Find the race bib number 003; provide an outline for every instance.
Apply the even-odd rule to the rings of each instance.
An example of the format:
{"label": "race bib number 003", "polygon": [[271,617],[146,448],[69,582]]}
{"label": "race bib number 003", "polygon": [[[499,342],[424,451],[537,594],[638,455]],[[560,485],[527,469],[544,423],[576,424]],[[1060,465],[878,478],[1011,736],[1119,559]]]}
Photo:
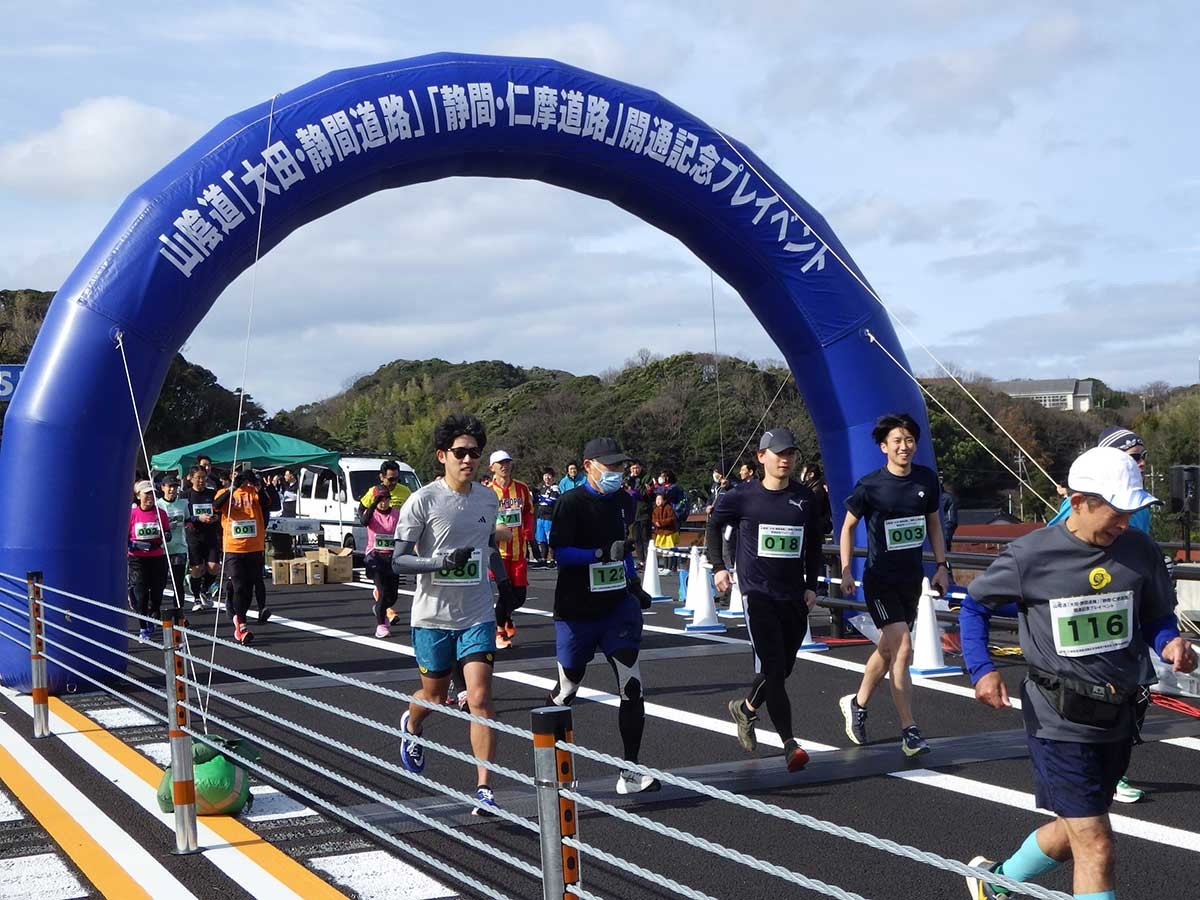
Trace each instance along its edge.
{"label": "race bib number 003", "polygon": [[433,573],[432,581],[433,585],[450,586],[461,586],[480,583],[482,574],[482,554],[480,550],[476,549],[462,567],[454,568],[443,567]]}
{"label": "race bib number 003", "polygon": [[589,591],[594,592],[604,592],[620,590],[624,590],[626,586],[626,575],[623,561],[604,563],[599,562],[589,565]]}
{"label": "race bib number 003", "polygon": [[374,535],[374,542],[373,549],[377,551],[394,551],[395,541],[393,536],[381,534]]}
{"label": "race bib number 003", "polygon": [[502,509],[498,511],[496,525],[509,528],[517,528],[521,526],[522,522],[522,513],[520,508],[514,508],[512,509]]}
{"label": "race bib number 003", "polygon": [[231,534],[234,539],[248,539],[257,537],[257,519],[250,519],[246,520],[233,520],[231,523]]}
{"label": "race bib number 003", "polygon": [[926,534],[926,520],[922,515],[885,520],[885,529],[886,547],[887,551],[919,548],[923,546]]}
{"label": "race bib number 003", "polygon": [[135,525],[135,539],[141,541],[147,541],[159,539],[161,535],[159,525],[153,522],[140,522]]}
{"label": "race bib number 003", "polygon": [[1083,657],[1125,648],[1130,644],[1133,595],[1132,590],[1075,597],[1052,599],[1049,604],[1056,652],[1061,656],[1069,658]]}
{"label": "race bib number 003", "polygon": [[799,559],[802,554],[804,531],[804,526],[789,526],[760,524],[758,530],[758,556],[764,558]]}

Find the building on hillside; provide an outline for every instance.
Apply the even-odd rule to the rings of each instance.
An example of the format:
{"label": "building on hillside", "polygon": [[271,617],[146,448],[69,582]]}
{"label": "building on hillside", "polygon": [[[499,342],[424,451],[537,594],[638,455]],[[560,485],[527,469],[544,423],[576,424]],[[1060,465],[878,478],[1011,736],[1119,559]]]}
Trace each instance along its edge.
{"label": "building on hillside", "polygon": [[1072,379],[1050,379],[1046,380],[1020,379],[1019,380],[991,383],[990,388],[1016,398],[1033,400],[1050,409],[1079,412],[1088,412],[1093,406],[1093,381],[1089,379],[1082,380]]}

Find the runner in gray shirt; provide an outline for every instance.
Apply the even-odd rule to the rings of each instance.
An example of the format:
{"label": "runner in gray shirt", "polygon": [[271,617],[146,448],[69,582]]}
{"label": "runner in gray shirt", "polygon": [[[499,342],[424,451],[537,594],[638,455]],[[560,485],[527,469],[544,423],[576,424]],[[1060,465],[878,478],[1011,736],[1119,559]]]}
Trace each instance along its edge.
{"label": "runner in gray shirt", "polygon": [[[1059,818],[1030,834],[1018,851],[998,866],[981,856],[971,862],[1023,882],[1073,858],[1075,895],[1104,900],[1115,898],[1113,838],[1108,813],[1115,785],[1126,769],[1138,726],[1136,705],[1142,687],[1156,680],[1149,655],[1151,649],[1178,671],[1193,671],[1197,655],[1180,635],[1174,618],[1175,594],[1157,546],[1144,532],[1129,528],[1130,514],[1159,501],[1143,489],[1140,471],[1130,456],[1112,448],[1093,448],[1073,463],[1068,478],[1072,514],[1058,525],[1033,532],[1009,545],[985,573],[973,581],[961,612],[963,647],[979,701],[998,709],[1010,705],[1006,687],[995,667],[977,662],[986,657],[987,619],[992,609],[1015,601],[1019,610],[1020,644],[1030,672],[1020,690],[1039,807],[1053,810]],[[975,900],[1006,896],[1006,892],[978,878],[966,879]]]}
{"label": "runner in gray shirt", "polygon": [[[491,539],[498,508],[497,495],[472,480],[487,439],[482,423],[472,415],[452,415],[435,427],[434,442],[437,458],[444,468],[443,477],[417,491],[404,502],[396,529],[393,568],[399,574],[417,574],[417,586],[412,609],[411,632],[415,656],[421,675],[421,687],[413,697],[439,706],[445,702],[452,672],[460,664],[471,714],[487,719],[494,718],[492,679],[495,651],[493,602],[486,569],[490,568],[502,597],[512,590],[504,567]],[[472,751],[477,760],[490,761],[495,758],[496,731],[473,721],[470,726]],[[480,764],[473,815],[491,815],[497,804],[489,783],[489,770]],[[407,770],[419,774],[425,767],[424,746],[407,738],[401,740],[401,762]],[[419,737],[430,707],[412,702],[401,718],[401,731]]]}

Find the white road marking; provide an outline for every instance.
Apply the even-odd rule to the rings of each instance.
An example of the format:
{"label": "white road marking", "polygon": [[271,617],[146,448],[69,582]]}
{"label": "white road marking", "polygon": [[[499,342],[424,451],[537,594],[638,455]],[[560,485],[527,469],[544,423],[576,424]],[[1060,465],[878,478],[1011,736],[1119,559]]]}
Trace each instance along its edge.
{"label": "white road marking", "polygon": [[[1055,813],[1036,807],[1033,794],[992,785],[956,776],[923,769],[890,773],[894,777],[1009,806],[1053,818]],[[1200,835],[1180,829],[1122,815],[1109,813],[1114,832],[1190,851],[1200,853]]]}
{"label": "white road marking", "polygon": [[[38,782],[76,822],[85,823],[88,832],[111,856],[116,863],[151,896],[194,898],[192,894],[162,866],[159,861],[134,840],[71,782],[50,764],[12,727],[0,719],[0,743],[27,772],[35,774]],[[55,734],[65,739],[71,736],[64,733],[70,730],[62,720],[52,714]],[[157,811],[154,793],[140,782],[142,792]],[[22,709],[31,709],[32,699],[26,697],[17,699]],[[28,705],[20,704],[18,699],[30,700]],[[82,735],[73,736],[84,740]]]}
{"label": "white road marking", "polygon": [[352,890],[360,900],[454,900],[459,897],[458,893],[385,851],[369,851],[335,856],[313,858],[308,861],[315,868],[328,874],[339,888]]}
{"label": "white road marking", "polygon": [[165,770],[171,763],[171,752],[169,742],[154,742],[135,745],[135,748],[151,759],[156,765]]}
{"label": "white road marking", "polygon": [[240,819],[251,822],[263,822],[305,817],[317,815],[314,811],[293,798],[268,785],[255,785],[250,788],[254,801],[250,812],[241,814]]}
{"label": "white road marking", "polygon": [[1166,739],[1160,742],[1194,750],[1200,750],[1200,738],[1190,737],[1183,737],[1179,738],[1174,738]]}
{"label": "white road marking", "polygon": [[154,718],[136,709],[128,707],[111,707],[86,710],[86,714],[107,730],[111,730],[160,724],[160,720]]}
{"label": "white road marking", "polygon": [[13,800],[4,792],[0,790],[0,822],[17,821],[23,820],[25,816]]}
{"label": "white road marking", "polygon": [[90,893],[58,856],[53,852],[0,860],[0,897],[18,900],[75,900],[88,897]]}

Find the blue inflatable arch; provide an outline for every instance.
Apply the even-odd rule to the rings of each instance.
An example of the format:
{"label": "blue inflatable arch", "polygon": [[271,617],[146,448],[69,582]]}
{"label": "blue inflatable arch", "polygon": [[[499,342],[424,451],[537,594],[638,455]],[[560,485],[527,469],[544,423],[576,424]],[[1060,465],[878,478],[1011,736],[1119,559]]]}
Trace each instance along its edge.
{"label": "blue inflatable arch", "polygon": [[[925,406],[916,386],[862,336],[867,327],[899,359],[905,359],[885,312],[835,257],[854,265],[821,216],[748,149],[653,92],[550,60],[442,54],[334,72],[222,122],[132,194],[56,294],[5,422],[0,471],[0,571],[18,576],[40,569],[48,585],[112,603],[111,613],[53,594],[49,602],[121,629],[126,590],[124,542],[132,469],[139,441],[115,333],[123,333],[141,420],[148,420],[172,358],[226,286],[253,262],[259,226],[264,254],[302,225],[376,191],[458,175],[535,179],[607,200],[677,238],[735,289],[783,352],[815,422],[836,511],[857,476],[883,463],[869,432],[875,417],[885,411],[908,410],[925,426]],[[84,662],[60,650],[56,656],[93,676],[104,677],[93,661],[123,670],[122,660],[72,635],[125,649],[125,637],[76,621],[47,633],[90,659]],[[28,653],[9,640],[0,641],[0,678],[9,686],[28,689]],[[51,691],[64,690],[80,679],[51,664]],[[917,460],[933,463],[926,427]],[[0,623],[6,635],[24,641],[26,636]]]}

